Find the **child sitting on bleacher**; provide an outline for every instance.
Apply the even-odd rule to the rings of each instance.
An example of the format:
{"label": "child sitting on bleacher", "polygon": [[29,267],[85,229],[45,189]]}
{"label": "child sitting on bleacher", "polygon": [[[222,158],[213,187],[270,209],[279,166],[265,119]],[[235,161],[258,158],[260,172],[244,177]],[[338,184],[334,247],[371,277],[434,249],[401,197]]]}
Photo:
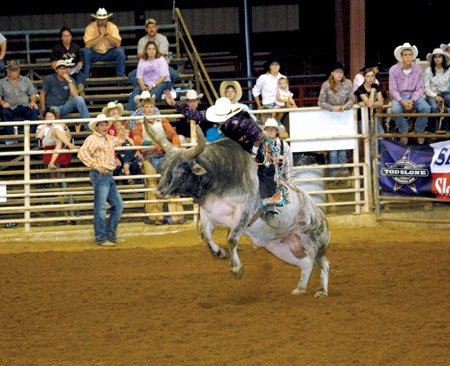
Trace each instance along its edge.
{"label": "child sitting on bleacher", "polygon": [[[136,150],[122,150],[117,152],[117,155],[122,165],[122,170],[124,175],[129,176],[133,174],[139,174],[140,168],[137,156],[136,155]],[[122,142],[122,147],[134,146],[134,140],[132,137],[132,132],[129,126],[124,126],[119,132],[118,136]],[[133,184],[134,183],[133,179],[129,179],[123,183]]]}
{"label": "child sitting on bleacher", "polygon": [[[36,132],[36,138],[41,140],[42,146],[44,150],[61,150],[64,145],[71,149],[75,149],[76,146],[71,142],[72,137],[68,128],[63,124],[57,124],[45,123],[47,124],[38,125]],[[56,153],[50,154],[43,154],[43,162],[48,165],[48,169],[56,169],[58,164],[68,166],[71,160],[71,153]],[[59,115],[57,111],[53,109],[47,109],[44,113],[44,119],[48,121],[54,120],[59,118]]]}

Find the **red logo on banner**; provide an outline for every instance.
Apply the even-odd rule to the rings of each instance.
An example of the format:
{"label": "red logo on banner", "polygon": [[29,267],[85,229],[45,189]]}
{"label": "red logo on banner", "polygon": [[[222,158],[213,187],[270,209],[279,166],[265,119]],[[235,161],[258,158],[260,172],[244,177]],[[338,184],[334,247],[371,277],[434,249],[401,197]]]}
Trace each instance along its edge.
{"label": "red logo on banner", "polygon": [[450,173],[432,173],[432,193],[436,194],[436,198],[450,200]]}

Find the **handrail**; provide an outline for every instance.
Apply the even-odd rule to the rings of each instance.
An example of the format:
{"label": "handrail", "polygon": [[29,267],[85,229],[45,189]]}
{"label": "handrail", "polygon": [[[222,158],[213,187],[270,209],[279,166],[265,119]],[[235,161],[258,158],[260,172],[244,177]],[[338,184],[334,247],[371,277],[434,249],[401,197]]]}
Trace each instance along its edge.
{"label": "handrail", "polygon": [[[198,64],[200,70],[198,71],[194,70],[195,78],[199,78],[200,81],[206,80],[206,83],[202,83],[204,86],[204,91],[210,104],[214,104],[214,101],[218,98],[218,94],[211,80],[205,67],[195,46],[185,21],[183,17],[179,8],[176,8],[175,10],[178,21],[181,26],[181,30],[179,30],[180,39],[184,42],[184,34],[186,37],[189,43],[184,43],[187,53],[191,55],[192,59],[190,60],[193,65]],[[188,44],[192,51],[188,51]]]}

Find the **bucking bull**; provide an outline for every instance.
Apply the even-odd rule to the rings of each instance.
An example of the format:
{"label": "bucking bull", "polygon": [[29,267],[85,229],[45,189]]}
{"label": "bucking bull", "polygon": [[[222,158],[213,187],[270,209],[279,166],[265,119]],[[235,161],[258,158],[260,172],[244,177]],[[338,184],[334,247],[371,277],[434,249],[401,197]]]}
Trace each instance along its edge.
{"label": "bucking bull", "polygon": [[[157,189],[157,196],[164,197],[181,194],[191,197],[200,206],[201,222],[201,234],[213,255],[220,258],[230,257],[232,275],[239,279],[243,274],[243,267],[238,254],[238,241],[242,234],[248,235],[256,247],[263,247],[280,259],[301,269],[301,275],[297,286],[291,293],[296,295],[305,293],[307,285],[314,263],[319,266],[320,288],[315,297],[324,297],[328,295],[328,284],[329,262],[325,255],[330,236],[327,222],[325,216],[306,192],[294,186],[288,186],[288,204],[280,208],[278,213],[275,217],[278,224],[276,228],[267,225],[261,217],[262,213],[256,163],[250,154],[243,150],[241,146],[233,140],[226,138],[207,144],[201,129],[197,126],[198,144],[188,149],[175,147],[163,136],[144,123],[147,133],[165,150],[166,154],[161,170],[161,177]],[[216,244],[212,238],[212,232],[216,226],[229,227],[227,242],[229,250]]]}

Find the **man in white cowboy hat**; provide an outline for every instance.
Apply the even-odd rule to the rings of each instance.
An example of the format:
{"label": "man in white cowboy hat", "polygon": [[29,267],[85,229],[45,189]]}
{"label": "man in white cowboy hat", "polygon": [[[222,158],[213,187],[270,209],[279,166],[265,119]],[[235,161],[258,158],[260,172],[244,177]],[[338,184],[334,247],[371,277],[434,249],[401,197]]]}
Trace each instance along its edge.
{"label": "man in white cowboy hat", "polygon": [[[414,62],[418,55],[418,51],[417,47],[405,42],[403,45],[397,47],[394,51],[394,55],[398,62],[389,69],[389,90],[392,103],[391,113],[402,113],[415,111],[419,113],[430,113],[430,107],[423,97],[424,91],[424,75],[421,67]],[[402,116],[393,118],[400,133],[407,133],[409,128],[407,119]],[[427,117],[417,117],[414,128],[416,133],[423,133],[427,125]],[[404,136],[400,141],[406,145],[409,140]],[[417,138],[419,144],[424,144],[424,137]]]}
{"label": "man in white cowboy hat", "polygon": [[125,77],[126,56],[124,50],[121,46],[121,38],[118,26],[109,20],[113,14],[106,11],[105,8],[99,8],[96,13],[91,15],[95,20],[86,26],[84,34],[84,39],[85,47],[82,52],[83,56],[83,66],[82,71],[86,79],[90,76],[90,72],[91,64],[98,61],[116,61],[116,75],[119,77]]}
{"label": "man in white cowboy hat", "polygon": [[[426,100],[430,106],[432,113],[438,113],[442,110],[449,111],[450,103],[450,94],[449,90],[450,80],[450,69],[449,65],[450,59],[450,55],[448,54],[440,48],[435,48],[432,53],[427,54],[426,58],[430,66],[426,69],[424,74],[425,82],[425,90]],[[438,119],[430,116],[428,126],[428,131],[432,133],[436,133],[437,121]],[[448,123],[444,120],[446,125]]]}
{"label": "man in white cowboy hat", "polygon": [[[145,101],[150,101],[150,100],[154,101],[154,97],[151,95],[149,91],[145,90],[141,94],[134,97],[134,101],[138,108],[132,113],[132,117],[137,117],[144,116],[145,114],[144,107]],[[138,120],[128,120],[128,123],[132,131],[133,131],[136,125],[137,121]],[[154,115],[160,115],[161,113],[158,107],[154,106]]]}
{"label": "man in white cowboy hat", "polygon": [[[97,245],[108,247],[116,245],[117,239],[116,231],[120,220],[123,209],[123,202],[113,177],[113,172],[116,166],[116,160],[115,147],[118,143],[117,139],[107,134],[107,131],[111,123],[104,114],[99,114],[96,118],[91,120],[88,125],[90,130],[93,131],[92,135],[88,136],[79,150],[78,157],[86,166],[90,168],[90,181],[93,187],[94,193],[94,229],[95,241]],[[106,211],[107,203],[111,205],[109,220],[106,219]]]}
{"label": "man in white cowboy hat", "polygon": [[[260,181],[266,180],[266,184],[261,185],[260,189],[262,197],[270,197],[262,200],[263,206],[271,203],[273,192],[277,192],[278,196],[278,200],[282,199],[282,189],[280,182],[283,181],[287,183],[291,183],[291,175],[293,164],[293,155],[289,145],[287,142],[279,138],[279,123],[273,118],[269,118],[264,125],[264,131],[273,143],[274,144],[268,146],[268,149],[259,149],[259,150],[256,156],[256,161],[258,165],[258,174]],[[275,148],[270,149],[271,146]]]}
{"label": "man in white cowboy hat", "polygon": [[[232,103],[242,108],[242,110],[249,112],[250,108],[245,104],[239,102],[243,95],[241,86],[238,81],[228,81],[226,80],[221,82],[219,89],[219,93],[221,97],[225,97],[229,98]],[[250,116],[256,123],[257,119],[255,115],[249,113]]]}

